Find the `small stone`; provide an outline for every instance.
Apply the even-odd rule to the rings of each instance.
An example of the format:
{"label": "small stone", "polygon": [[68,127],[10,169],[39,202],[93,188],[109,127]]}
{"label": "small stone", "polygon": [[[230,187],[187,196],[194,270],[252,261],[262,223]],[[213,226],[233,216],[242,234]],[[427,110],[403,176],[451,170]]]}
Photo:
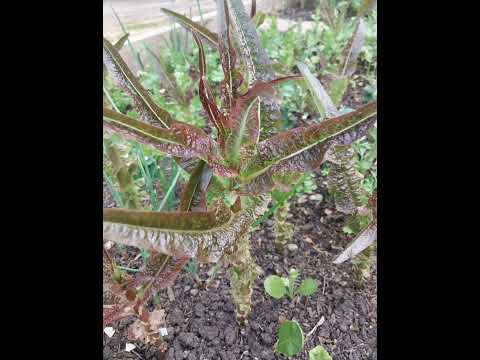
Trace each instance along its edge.
{"label": "small stone", "polygon": [[115,331],[112,327],[105,327],[104,329],[104,333],[110,338],[114,335]]}
{"label": "small stone", "polygon": [[202,317],[204,313],[205,309],[205,307],[200,303],[199,303],[195,305],[194,310],[195,315],[199,317]]}
{"label": "small stone", "polygon": [[135,345],[130,343],[126,343],[125,346],[125,351],[129,352],[136,348],[136,346]]}
{"label": "small stone", "polygon": [[191,289],[191,286],[187,286],[189,285],[185,286],[184,291],[187,292]]}
{"label": "small stone", "polygon": [[286,248],[287,246],[287,248],[290,252],[294,252],[298,250],[298,246],[296,244],[292,243],[288,244],[287,244]]}
{"label": "small stone", "polygon": [[190,292],[191,295],[194,296],[198,295],[198,291],[199,293],[198,289],[191,289]]}
{"label": "small stone", "polygon": [[167,322],[172,325],[182,325],[184,321],[184,316],[182,312],[178,309],[174,309],[167,317]]}
{"label": "small stone", "polygon": [[274,341],[272,335],[271,335],[267,333],[262,333],[260,337],[261,337],[262,342],[266,345],[272,345]]}
{"label": "small stone", "polygon": [[195,348],[196,344],[198,343],[198,339],[196,335],[194,333],[188,332],[183,332],[179,334],[178,339],[181,344],[189,348]]}
{"label": "small stone", "polygon": [[217,337],[218,337],[219,333],[219,329],[217,327],[213,326],[204,326],[202,330],[201,328],[200,335],[203,337],[211,341]]}
{"label": "small stone", "polygon": [[299,197],[297,201],[297,203],[302,204],[308,201],[308,199],[306,195],[303,195]]}
{"label": "small stone", "polygon": [[309,200],[321,202],[323,199],[323,195],[321,194],[313,194],[309,196]]}
{"label": "small stone", "polygon": [[307,230],[312,230],[314,226],[314,224],[310,223],[302,225],[299,228],[302,230],[309,231]]}
{"label": "small stone", "polygon": [[236,332],[234,328],[230,327],[229,327],[224,330],[225,337],[225,343],[228,345],[232,345],[235,343],[236,339]]}
{"label": "small stone", "polygon": [[327,209],[324,210],[324,213],[328,216],[332,214],[334,212],[332,210],[327,208]]}

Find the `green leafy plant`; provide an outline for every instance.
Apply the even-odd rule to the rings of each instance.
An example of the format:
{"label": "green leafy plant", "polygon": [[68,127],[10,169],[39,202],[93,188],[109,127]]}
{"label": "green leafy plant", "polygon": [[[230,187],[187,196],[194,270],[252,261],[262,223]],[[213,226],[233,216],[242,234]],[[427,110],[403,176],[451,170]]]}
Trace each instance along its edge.
{"label": "green leafy plant", "polygon": [[332,360],[332,358],[328,352],[320,345],[316,346],[316,347],[309,351],[309,360]]}
{"label": "green leafy plant", "polygon": [[294,269],[290,269],[288,277],[280,277],[276,275],[271,275],[266,278],[264,282],[264,288],[267,294],[276,299],[280,299],[287,295],[292,301],[296,295],[307,296],[313,295],[318,290],[318,284],[316,280],[312,278],[307,278],[302,281],[298,287],[296,282],[300,274],[298,270]]}
{"label": "green leafy plant", "polygon": [[[240,0],[217,0],[218,33],[214,34],[199,24],[169,10],[163,10],[191,32],[199,51],[199,69],[198,92],[203,109],[206,115],[208,131],[175,118],[169,112],[158,105],[138,79],[128,68],[115,47],[104,38],[103,45],[103,60],[113,80],[132,100],[132,105],[138,112],[138,120],[106,107],[103,111],[104,129],[110,133],[117,133],[171,156],[190,175],[181,195],[177,211],[173,212],[108,208],[103,211],[103,240],[149,250],[159,262],[152,275],[137,281],[134,286],[124,283],[126,293],[138,306],[127,305],[109,316],[108,320],[117,319],[130,314],[142,317],[141,306],[150,295],[153,284],[166,284],[192,257],[201,262],[216,262],[223,258],[229,261],[232,293],[238,322],[245,323],[251,308],[252,287],[259,272],[250,253],[249,232],[254,221],[265,212],[270,196],[270,192],[282,178],[292,172],[302,173],[314,170],[321,165],[325,153],[331,146],[348,145],[364,135],[373,124],[373,118],[376,113],[376,102],[371,103],[347,114],[334,117],[323,122],[281,132],[281,109],[273,95],[278,84],[301,79],[298,75],[276,78],[268,56],[262,48],[256,31]],[[224,76],[219,89],[221,105],[217,105],[209,80],[203,42],[218,50]],[[233,44],[230,29],[235,30],[238,53]],[[240,55],[244,62],[237,61]]]}
{"label": "green leafy plant", "polygon": [[288,357],[291,357],[299,353],[303,349],[304,345],[304,336],[303,331],[300,325],[294,320],[287,320],[282,323],[279,329],[278,334],[278,340],[276,345],[276,349],[279,353],[284,355]]}

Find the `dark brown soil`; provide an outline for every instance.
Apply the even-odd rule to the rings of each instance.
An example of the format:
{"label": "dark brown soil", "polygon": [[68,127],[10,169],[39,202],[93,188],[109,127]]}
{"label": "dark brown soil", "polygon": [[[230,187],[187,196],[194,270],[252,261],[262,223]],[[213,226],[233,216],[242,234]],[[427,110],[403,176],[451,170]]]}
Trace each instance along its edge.
{"label": "dark brown soil", "polygon": [[[321,176],[317,175],[318,190],[324,197],[323,201],[309,200],[308,195],[296,199],[291,209],[291,222],[295,224],[295,233],[292,242],[299,246],[295,253],[279,254],[273,245],[272,220],[268,221],[252,235],[252,251],[258,265],[265,271],[256,282],[253,298],[254,305],[249,324],[241,329],[235,322],[234,309],[229,292],[228,277],[225,268],[218,274],[218,288],[199,289],[189,274],[183,271],[173,287],[175,301],[169,301],[166,291],[161,292],[162,304],[167,314],[168,335],[166,339],[170,347],[164,358],[153,349],[137,342],[133,353],[125,353],[126,334],[126,329],[133,319],[126,319],[111,325],[117,331],[112,338],[104,337],[104,359],[151,359],[226,360],[285,359],[273,351],[280,322],[284,319],[296,319],[302,326],[306,336],[323,316],[325,320],[305,342],[305,351],[293,359],[308,359],[308,350],[319,344],[323,345],[335,359],[376,359],[376,264],[374,259],[371,278],[361,286],[355,282],[351,264],[335,265],[331,262],[351,240],[341,231],[345,220],[343,215],[333,211],[333,205],[324,190]],[[303,275],[317,278],[320,290],[311,298],[294,301],[286,300],[275,300],[264,294],[263,281],[270,274],[286,275],[290,268],[300,269]],[[207,267],[201,267],[199,273],[202,278],[206,278]],[[108,198],[104,200],[106,207],[112,203]]]}

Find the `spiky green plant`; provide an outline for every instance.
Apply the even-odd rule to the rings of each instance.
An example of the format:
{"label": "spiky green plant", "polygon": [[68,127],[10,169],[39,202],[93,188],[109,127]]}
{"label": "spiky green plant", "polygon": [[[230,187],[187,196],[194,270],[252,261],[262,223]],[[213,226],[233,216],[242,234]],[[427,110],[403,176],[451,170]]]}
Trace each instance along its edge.
{"label": "spiky green plant", "polygon": [[[241,0],[217,0],[218,30],[216,34],[179,14],[163,9],[167,14],[191,31],[199,50],[199,94],[210,128],[208,132],[176,119],[157,105],[128,68],[113,45],[104,39],[103,61],[117,85],[130,95],[139,114],[139,121],[107,108],[103,111],[104,128],[153,147],[176,158],[178,162],[191,175],[182,194],[180,209],[175,212],[156,212],[115,208],[104,209],[103,239],[176,257],[195,258],[201,262],[216,262],[227,253],[231,266],[231,284],[239,322],[245,322],[251,307],[252,284],[256,276],[256,267],[250,254],[249,231],[253,222],[264,212],[270,199],[269,192],[282,177],[292,173],[310,171],[320,166],[328,149],[336,145],[348,145],[365,134],[375,121],[376,101],[349,113],[334,117],[321,123],[280,132],[280,108],[274,96],[276,84],[301,78],[295,75],[276,79],[269,58],[261,47],[256,30],[245,10]],[[224,74],[220,88],[221,106],[218,106],[213,92],[207,80],[207,68],[203,47],[204,42],[218,49]],[[232,27],[235,31],[236,51],[230,31]],[[241,93],[242,85],[248,89]]]}

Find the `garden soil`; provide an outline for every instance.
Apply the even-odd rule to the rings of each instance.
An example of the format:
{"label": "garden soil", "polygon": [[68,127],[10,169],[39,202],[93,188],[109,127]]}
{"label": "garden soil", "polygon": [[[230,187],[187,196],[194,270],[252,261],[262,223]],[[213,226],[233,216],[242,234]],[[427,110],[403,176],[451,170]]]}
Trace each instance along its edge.
{"label": "garden soil", "polygon": [[[276,336],[280,323],[286,319],[295,319],[300,323],[306,336],[320,322],[315,332],[306,339],[304,352],[292,359],[308,359],[308,351],[320,343],[336,359],[377,359],[376,340],[377,335],[376,320],[376,262],[374,257],[370,279],[362,284],[356,281],[352,264],[333,265],[332,261],[352,240],[341,231],[345,221],[345,216],[335,211],[332,202],[325,190],[321,174],[315,174],[318,187],[314,194],[299,196],[292,205],[289,220],[296,226],[292,242],[299,247],[295,252],[279,253],[273,245],[273,220],[267,220],[252,236],[252,252],[257,263],[263,270],[255,285],[253,296],[253,308],[248,326],[241,328],[236,324],[233,305],[229,291],[228,270],[221,269],[211,287],[207,289],[199,288],[191,275],[183,271],[172,287],[175,300],[170,301],[166,291],[161,292],[161,303],[166,312],[168,334],[165,338],[170,347],[166,354],[161,354],[151,347],[135,342],[136,349],[129,353],[125,351],[125,345],[128,341],[125,331],[134,319],[124,319],[111,325],[116,331],[111,339],[104,334],[104,359],[213,360],[270,360],[285,359],[274,351]],[[263,282],[266,276],[273,274],[286,276],[290,268],[297,268],[304,277],[309,276],[318,280],[319,288],[316,294],[308,298],[275,300],[264,293]],[[113,206],[112,200],[105,190],[104,206]],[[199,268],[199,276],[206,280],[208,267]]]}

